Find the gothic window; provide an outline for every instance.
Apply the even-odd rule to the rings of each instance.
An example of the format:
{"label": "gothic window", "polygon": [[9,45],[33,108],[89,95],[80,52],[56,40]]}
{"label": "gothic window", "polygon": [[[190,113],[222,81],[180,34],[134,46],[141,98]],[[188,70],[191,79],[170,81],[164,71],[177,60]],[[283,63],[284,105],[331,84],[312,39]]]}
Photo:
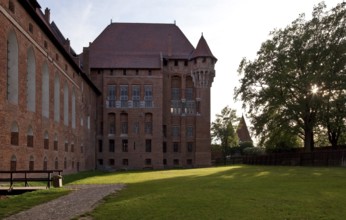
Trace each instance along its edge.
{"label": "gothic window", "polygon": [[64,123],[67,127],[69,124],[69,91],[67,83],[65,83],[64,88]]}
{"label": "gothic window", "polygon": [[76,128],[76,102],[75,91],[73,87],[72,92],[72,107],[71,105],[72,109],[72,128]]}
{"label": "gothic window", "polygon": [[36,75],[35,77],[36,72],[36,68],[34,52],[32,48],[29,48],[28,52],[27,53],[27,67],[26,86],[27,92],[26,96],[27,108],[28,111],[35,112],[35,108],[36,100],[35,102],[36,90]]}
{"label": "gothic window", "polygon": [[29,126],[27,133],[27,147],[33,147],[34,143],[33,144],[34,140],[33,131],[31,126]]}
{"label": "gothic window", "polygon": [[74,142],[72,142],[71,145],[71,152],[74,152]]}
{"label": "gothic window", "polygon": [[68,142],[69,141],[65,140],[65,152],[68,152]]}
{"label": "gothic window", "polygon": [[11,129],[11,145],[13,145],[18,146],[19,144],[19,133],[18,124],[15,122],[13,122]]}
{"label": "gothic window", "polygon": [[49,77],[48,66],[46,62],[44,62],[42,69],[42,115],[47,118],[49,118]]}
{"label": "gothic window", "polygon": [[54,120],[57,122],[61,121],[60,120],[60,80],[58,75],[57,72],[54,81]]}
{"label": "gothic window", "polygon": [[47,131],[45,131],[44,136],[44,149],[49,149],[49,136]]}
{"label": "gothic window", "polygon": [[43,170],[47,170],[48,168],[48,162],[47,157],[44,157],[43,166]]}
{"label": "gothic window", "polygon": [[17,159],[15,155],[14,154],[11,158],[10,165],[10,169],[11,171],[15,171],[17,167]]}
{"label": "gothic window", "polygon": [[18,83],[18,46],[17,39],[15,34],[12,30],[8,35],[7,46],[7,98],[10,103],[14,104],[18,104],[18,90],[19,92]]}
{"label": "gothic window", "polygon": [[32,156],[30,156],[29,163],[29,170],[32,170],[30,171],[34,170],[34,157]]}
{"label": "gothic window", "polygon": [[58,137],[56,133],[54,136],[54,147],[53,147],[56,152],[58,149]]}

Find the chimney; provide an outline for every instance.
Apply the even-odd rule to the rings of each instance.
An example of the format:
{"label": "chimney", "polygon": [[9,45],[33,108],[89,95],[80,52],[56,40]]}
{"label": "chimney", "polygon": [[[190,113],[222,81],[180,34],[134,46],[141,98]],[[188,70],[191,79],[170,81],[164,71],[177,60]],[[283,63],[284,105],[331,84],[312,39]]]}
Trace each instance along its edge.
{"label": "chimney", "polygon": [[69,38],[66,38],[65,43],[64,45],[67,51],[70,52],[70,42]]}
{"label": "chimney", "polygon": [[45,10],[44,17],[47,23],[49,24],[50,22],[50,9],[47,7]]}

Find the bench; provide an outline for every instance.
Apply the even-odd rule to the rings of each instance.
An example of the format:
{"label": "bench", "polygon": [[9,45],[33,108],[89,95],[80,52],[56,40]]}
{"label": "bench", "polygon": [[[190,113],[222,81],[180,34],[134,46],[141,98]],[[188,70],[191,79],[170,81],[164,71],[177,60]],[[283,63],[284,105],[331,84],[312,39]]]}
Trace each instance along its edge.
{"label": "bench", "polygon": [[[10,171],[4,171],[0,170],[0,182],[5,182],[10,184],[10,186],[9,190],[12,190],[15,182],[21,182],[25,184],[25,187],[29,187],[29,182],[47,182],[47,188],[50,188],[52,179],[54,173],[61,175],[62,171],[63,170],[30,170]],[[34,177],[31,175],[35,175]]]}

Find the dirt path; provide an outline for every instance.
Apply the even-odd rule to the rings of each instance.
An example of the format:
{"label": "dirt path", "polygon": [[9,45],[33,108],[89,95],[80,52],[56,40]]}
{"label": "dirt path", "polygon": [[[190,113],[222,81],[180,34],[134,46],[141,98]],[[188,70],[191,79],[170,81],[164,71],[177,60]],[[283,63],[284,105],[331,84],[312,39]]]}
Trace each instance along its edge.
{"label": "dirt path", "polygon": [[122,184],[113,184],[111,185],[70,185],[65,187],[74,190],[74,191],[65,196],[59,198],[43,204],[34,207],[30,209],[11,216],[4,219],[9,220],[44,220],[53,219],[66,220],[77,217],[94,209],[97,204],[101,200],[106,196],[116,191],[123,189],[126,186]]}

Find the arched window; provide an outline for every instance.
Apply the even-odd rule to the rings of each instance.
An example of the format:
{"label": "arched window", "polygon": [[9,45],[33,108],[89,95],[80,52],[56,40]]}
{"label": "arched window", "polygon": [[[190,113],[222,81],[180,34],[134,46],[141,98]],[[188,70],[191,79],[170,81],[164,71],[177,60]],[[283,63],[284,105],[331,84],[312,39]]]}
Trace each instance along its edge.
{"label": "arched window", "polygon": [[18,124],[15,122],[14,121],[11,127],[11,145],[13,145],[18,146],[19,144],[19,133]]}
{"label": "arched window", "polygon": [[54,120],[57,122],[61,121],[60,120],[60,82],[58,74],[56,74],[54,81]]}
{"label": "arched window", "polygon": [[12,30],[8,35],[7,46],[8,44],[7,51],[7,56],[8,54],[7,61],[7,98],[9,102],[14,104],[18,104],[18,46],[17,39],[15,34]]}
{"label": "arched window", "polygon": [[33,147],[34,143],[34,139],[32,127],[30,125],[27,132],[27,147]]}
{"label": "arched window", "polygon": [[11,158],[10,165],[10,169],[11,171],[15,171],[16,170],[17,160],[15,155],[14,154]]}
{"label": "arched window", "polygon": [[56,156],[55,161],[55,169],[59,169],[58,158]]}
{"label": "arched window", "polygon": [[47,131],[45,131],[44,136],[44,149],[49,149],[49,135]]}
{"label": "arched window", "polygon": [[75,91],[73,87],[72,92],[72,107],[71,105],[72,109],[72,128],[76,128],[76,102]]}
{"label": "arched window", "polygon": [[65,83],[64,88],[64,123],[67,127],[69,124],[69,99],[68,95],[69,91],[68,92],[68,87],[67,83]]}
{"label": "arched window", "polygon": [[29,170],[34,170],[34,157],[32,156],[30,156],[29,163]]}
{"label": "arched window", "polygon": [[48,168],[48,162],[47,157],[44,157],[43,166],[43,170],[47,170]]}
{"label": "arched window", "polygon": [[57,151],[58,149],[58,137],[56,133],[54,136],[54,150]]}
{"label": "arched window", "polygon": [[46,62],[44,62],[42,69],[42,115],[47,118],[49,118],[49,75],[48,66]]}
{"label": "arched window", "polygon": [[26,98],[27,104],[27,110],[33,112],[35,112],[35,104],[36,82],[36,75],[35,77],[36,72],[36,68],[34,52],[32,48],[29,48],[27,54],[27,76],[26,80],[27,84],[27,94]]}

